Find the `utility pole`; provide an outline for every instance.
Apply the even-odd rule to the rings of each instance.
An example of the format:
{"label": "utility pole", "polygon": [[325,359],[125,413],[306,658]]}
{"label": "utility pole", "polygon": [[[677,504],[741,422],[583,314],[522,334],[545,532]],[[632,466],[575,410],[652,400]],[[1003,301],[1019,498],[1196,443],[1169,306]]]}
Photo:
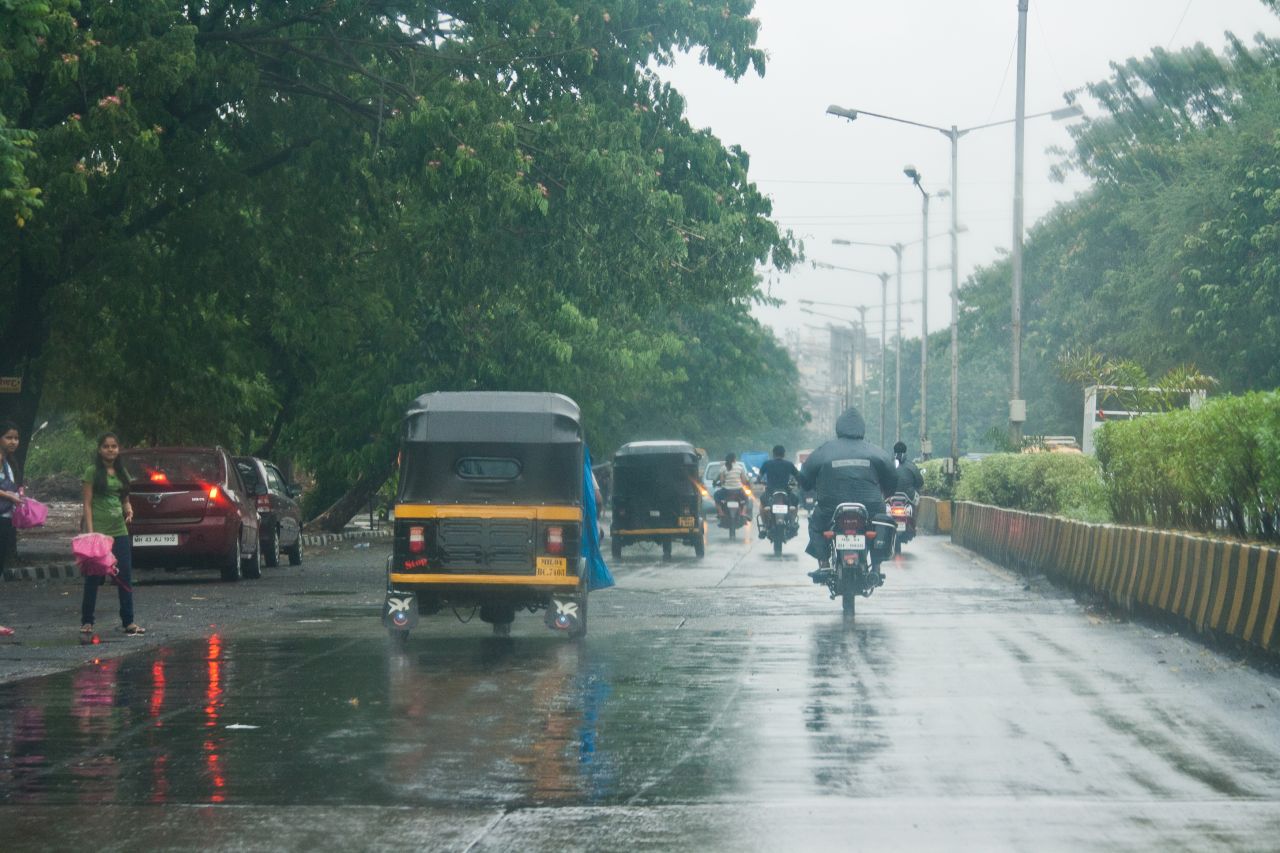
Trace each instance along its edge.
{"label": "utility pole", "polygon": [[1010,435],[1015,448],[1021,445],[1023,424],[1026,419],[1026,402],[1021,398],[1020,383],[1020,360],[1022,328],[1023,230],[1024,203],[1023,196],[1027,18],[1029,0],[1018,0],[1017,82],[1015,122],[1015,160],[1013,216],[1012,283],[1012,353],[1011,396],[1009,408]]}

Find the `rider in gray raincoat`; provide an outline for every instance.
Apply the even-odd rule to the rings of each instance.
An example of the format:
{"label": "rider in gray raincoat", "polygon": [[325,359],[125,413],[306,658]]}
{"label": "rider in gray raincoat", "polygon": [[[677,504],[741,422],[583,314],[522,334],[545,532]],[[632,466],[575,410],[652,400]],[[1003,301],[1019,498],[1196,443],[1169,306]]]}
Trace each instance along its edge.
{"label": "rider in gray raincoat", "polygon": [[857,502],[866,506],[870,518],[886,515],[885,498],[895,493],[897,479],[893,459],[887,451],[865,440],[865,422],[857,410],[851,407],[838,418],[836,425],[836,438],[825,443],[811,454],[802,465],[800,479],[803,489],[816,489],[816,504],[809,517],[810,542],[805,551],[817,559],[821,568],[827,567],[827,550],[823,535],[829,529],[836,506],[843,502]]}

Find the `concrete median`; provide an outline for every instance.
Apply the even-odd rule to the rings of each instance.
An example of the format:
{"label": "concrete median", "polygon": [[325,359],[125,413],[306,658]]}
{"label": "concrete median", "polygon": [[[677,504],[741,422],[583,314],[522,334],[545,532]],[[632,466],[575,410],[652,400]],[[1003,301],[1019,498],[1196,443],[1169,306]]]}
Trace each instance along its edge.
{"label": "concrete median", "polygon": [[1083,522],[966,502],[954,502],[955,517],[951,532],[953,542],[1008,568],[1027,573],[1041,573],[1070,587],[1103,595],[1112,604],[1126,611],[1164,614],[1185,622],[1195,630],[1231,637],[1273,654],[1280,654],[1280,635],[1275,631],[1280,604],[1280,550],[1259,545],[1178,532]]}

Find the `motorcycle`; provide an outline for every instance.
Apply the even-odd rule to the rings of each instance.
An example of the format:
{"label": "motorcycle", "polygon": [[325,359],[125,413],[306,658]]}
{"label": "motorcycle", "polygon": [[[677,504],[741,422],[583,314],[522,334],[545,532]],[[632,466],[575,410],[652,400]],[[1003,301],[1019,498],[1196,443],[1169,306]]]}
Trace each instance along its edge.
{"label": "motorcycle", "polygon": [[730,492],[722,498],[717,498],[717,519],[719,527],[728,529],[730,540],[735,539],[737,530],[748,525],[750,517],[750,501],[745,490],[740,493]]}
{"label": "motorcycle", "polygon": [[914,506],[907,494],[899,492],[894,494],[888,501],[889,512],[896,524],[896,532],[894,544],[894,554],[900,554],[903,546],[913,539],[916,533],[916,523],[914,513]]}
{"label": "motorcycle", "polygon": [[832,598],[841,597],[843,612],[851,617],[855,611],[855,596],[869,597],[873,591],[884,583],[884,575],[878,570],[884,554],[891,552],[896,523],[873,520],[862,503],[840,503],[833,513],[831,529],[824,533],[830,552],[830,568],[812,573],[815,583],[825,583]]}
{"label": "motorcycle", "polygon": [[761,534],[772,543],[774,556],[781,556],[783,543],[795,537],[799,530],[798,507],[791,504],[789,492],[783,490],[777,490],[770,494],[762,506],[759,521]]}

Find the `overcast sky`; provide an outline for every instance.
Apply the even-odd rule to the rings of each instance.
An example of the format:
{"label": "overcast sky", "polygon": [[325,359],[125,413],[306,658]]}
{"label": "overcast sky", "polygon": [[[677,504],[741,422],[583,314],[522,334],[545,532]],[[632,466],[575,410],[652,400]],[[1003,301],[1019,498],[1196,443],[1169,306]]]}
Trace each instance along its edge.
{"label": "overcast sky", "polygon": [[[902,172],[905,163],[917,166],[930,192],[950,187],[950,145],[942,134],[865,116],[853,122],[823,114],[830,103],[936,125],[965,127],[1012,118],[1015,109],[1017,0],[757,0],[754,14],[761,22],[759,44],[769,55],[766,77],[747,76],[736,84],[690,60],[659,72],[687,97],[689,118],[696,127],[709,127],[726,144],[740,144],[751,156],[751,178],[773,200],[775,219],[804,241],[809,259],[874,271],[893,271],[893,253],[886,249],[832,246],[832,238],[892,243],[921,237],[921,197]],[[1109,63],[1147,54],[1154,47],[1178,48],[1200,42],[1220,51],[1228,30],[1250,42],[1257,32],[1280,36],[1280,20],[1256,0],[1031,0],[1028,20],[1027,113],[1063,107],[1063,92],[1109,77]],[[972,132],[960,141],[959,178],[960,266],[961,279],[1010,248],[1012,239],[1013,125]],[[777,330],[825,321],[800,312],[797,299],[879,305],[879,283],[872,277],[810,268],[808,264],[787,274],[770,274],[766,288],[789,304],[783,309],[758,309],[757,315]],[[1046,149],[1071,143],[1063,125],[1043,117],[1027,122],[1025,202],[1027,228],[1056,203],[1070,198],[1085,185],[1077,178],[1060,185],[1049,180],[1049,168],[1059,159]],[[929,328],[936,331],[949,323],[949,270],[932,270],[929,283]],[[930,233],[944,236],[950,221],[950,200],[936,199],[930,205]],[[949,238],[940,236],[930,241],[930,268],[949,263]],[[919,304],[904,306],[904,337],[919,335]],[[920,298],[919,274],[903,276],[903,300]],[[904,270],[920,270],[919,244],[908,250]],[[876,307],[867,315],[874,334],[879,318]],[[830,308],[831,316],[852,317],[857,312]]]}

